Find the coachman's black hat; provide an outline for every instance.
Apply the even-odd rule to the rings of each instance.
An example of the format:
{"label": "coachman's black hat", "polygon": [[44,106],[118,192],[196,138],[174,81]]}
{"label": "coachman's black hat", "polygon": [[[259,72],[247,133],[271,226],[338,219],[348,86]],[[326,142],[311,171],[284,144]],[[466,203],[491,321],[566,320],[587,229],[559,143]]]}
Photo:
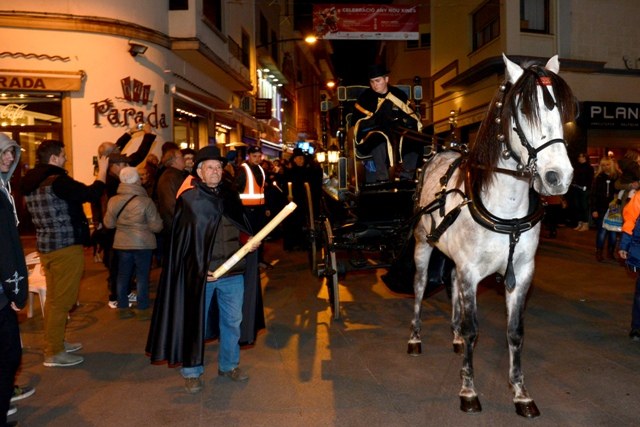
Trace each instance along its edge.
{"label": "coachman's black hat", "polygon": [[385,76],[389,74],[389,72],[385,66],[381,64],[373,64],[369,66],[368,71],[368,78],[371,79],[382,76]]}
{"label": "coachman's black hat", "polygon": [[305,155],[304,151],[300,148],[295,148],[292,153],[291,159],[295,158],[296,157],[300,156],[304,157]]}

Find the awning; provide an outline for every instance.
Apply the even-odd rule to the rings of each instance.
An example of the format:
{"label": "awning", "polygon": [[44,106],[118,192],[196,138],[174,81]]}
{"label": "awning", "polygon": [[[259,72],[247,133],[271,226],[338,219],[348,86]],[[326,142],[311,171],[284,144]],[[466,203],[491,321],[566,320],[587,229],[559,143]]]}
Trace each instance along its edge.
{"label": "awning", "polygon": [[274,150],[279,151],[283,151],[283,147],[284,145],[285,144],[272,142],[261,138],[260,141],[263,147],[268,147]]}
{"label": "awning", "polygon": [[7,90],[49,91],[79,91],[82,87],[82,82],[86,74],[83,70],[73,72],[57,71],[36,71],[20,70],[0,69],[0,89]]}
{"label": "awning", "polygon": [[174,85],[171,85],[171,93],[176,97],[185,101],[196,105],[209,111],[214,113],[231,114],[232,112],[231,107],[222,100],[222,99],[200,94],[190,91],[184,89]]}

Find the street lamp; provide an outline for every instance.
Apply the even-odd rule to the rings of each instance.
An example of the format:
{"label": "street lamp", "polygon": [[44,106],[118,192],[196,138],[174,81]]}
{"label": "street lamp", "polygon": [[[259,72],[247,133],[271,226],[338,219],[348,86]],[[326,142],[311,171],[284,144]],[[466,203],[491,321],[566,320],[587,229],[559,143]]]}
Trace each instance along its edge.
{"label": "street lamp", "polygon": [[309,35],[303,38],[299,37],[290,38],[279,40],[277,39],[269,42],[256,45],[256,49],[266,47],[271,45],[276,44],[294,41],[303,41],[310,45],[312,45],[316,43],[318,39],[314,36],[313,35]]}

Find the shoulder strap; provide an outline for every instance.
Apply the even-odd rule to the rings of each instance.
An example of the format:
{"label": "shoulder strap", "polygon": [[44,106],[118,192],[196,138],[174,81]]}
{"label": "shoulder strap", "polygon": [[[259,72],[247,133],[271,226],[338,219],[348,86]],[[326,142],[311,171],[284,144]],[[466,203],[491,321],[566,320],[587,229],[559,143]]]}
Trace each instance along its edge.
{"label": "shoulder strap", "polygon": [[121,213],[122,213],[125,208],[129,203],[130,202],[136,197],[138,196],[136,195],[134,195],[134,196],[127,200],[118,212],[116,216],[116,220],[118,218]]}

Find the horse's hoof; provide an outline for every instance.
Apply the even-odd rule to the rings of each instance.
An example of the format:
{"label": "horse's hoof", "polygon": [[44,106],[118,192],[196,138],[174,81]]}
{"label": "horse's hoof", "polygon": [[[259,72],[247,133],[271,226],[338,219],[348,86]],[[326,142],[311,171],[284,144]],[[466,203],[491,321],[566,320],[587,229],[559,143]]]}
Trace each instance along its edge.
{"label": "horse's hoof", "polygon": [[420,355],[422,353],[421,342],[409,342],[408,344],[408,348],[407,352],[409,355],[416,356]]}
{"label": "horse's hoof", "polygon": [[477,413],[483,411],[479,400],[477,396],[469,397],[460,396],[460,408],[463,412],[470,413]]}
{"label": "horse's hoof", "polygon": [[515,402],[516,413],[522,417],[531,418],[535,418],[540,416],[540,412],[537,407],[534,401],[533,400],[526,402]]}
{"label": "horse's hoof", "polygon": [[464,351],[464,345],[461,343],[453,343],[453,350],[455,354],[462,355]]}

